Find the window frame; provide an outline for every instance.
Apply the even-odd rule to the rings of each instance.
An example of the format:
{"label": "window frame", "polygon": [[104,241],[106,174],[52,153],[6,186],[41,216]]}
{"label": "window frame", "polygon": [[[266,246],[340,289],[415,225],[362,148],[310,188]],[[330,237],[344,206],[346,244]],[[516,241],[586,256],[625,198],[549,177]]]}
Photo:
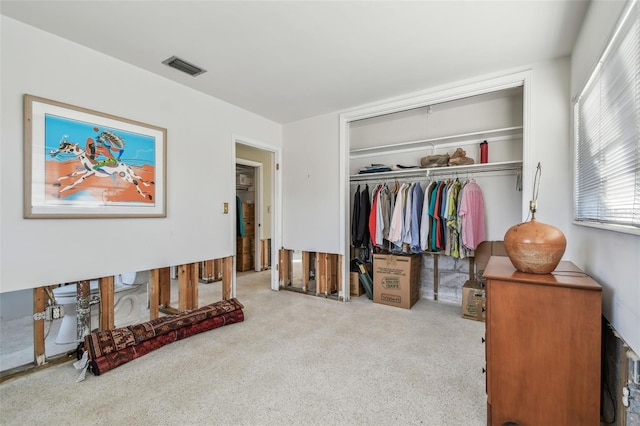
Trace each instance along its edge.
{"label": "window frame", "polygon": [[[635,0],[630,0],[626,6],[616,26],[596,64],[591,71],[587,80],[576,97],[572,100],[573,150],[573,189],[572,224],[628,234],[640,235],[640,225],[630,225],[602,222],[603,218],[599,214],[596,219],[578,219],[578,183],[579,155],[580,117],[580,109],[581,101],[586,94],[593,89],[595,80],[600,78],[603,64],[607,64],[611,56],[612,51],[620,46],[620,37],[626,37],[629,30],[635,23],[628,21],[635,19],[640,13],[640,4]],[[640,181],[635,180],[635,191],[640,191]],[[640,167],[640,160],[636,158],[637,167]],[[640,113],[636,108],[636,116],[640,115]],[[598,192],[599,199],[602,192]]]}

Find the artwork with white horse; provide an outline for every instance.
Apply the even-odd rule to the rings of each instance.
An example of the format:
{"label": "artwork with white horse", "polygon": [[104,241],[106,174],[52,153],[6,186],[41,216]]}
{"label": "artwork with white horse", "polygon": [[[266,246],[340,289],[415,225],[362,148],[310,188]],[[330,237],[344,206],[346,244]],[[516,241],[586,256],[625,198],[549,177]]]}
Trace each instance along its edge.
{"label": "artwork with white horse", "polygon": [[155,142],[152,137],[66,118],[47,115],[45,119],[46,123],[46,146],[47,158],[45,166],[47,193],[51,200],[55,199],[62,203],[68,201],[119,205],[134,203],[153,204],[155,199]]}

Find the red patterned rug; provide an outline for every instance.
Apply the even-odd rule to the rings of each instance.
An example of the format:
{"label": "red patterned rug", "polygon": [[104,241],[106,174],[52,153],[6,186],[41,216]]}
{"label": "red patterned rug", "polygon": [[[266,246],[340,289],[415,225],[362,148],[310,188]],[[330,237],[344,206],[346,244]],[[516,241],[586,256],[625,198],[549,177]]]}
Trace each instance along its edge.
{"label": "red patterned rug", "polygon": [[89,364],[89,369],[93,374],[98,375],[131,361],[165,345],[199,333],[230,324],[244,321],[243,305],[234,298],[221,301],[193,310],[173,315],[166,316],[150,321],[121,328],[93,333],[85,336],[83,348],[84,352],[88,352]]}

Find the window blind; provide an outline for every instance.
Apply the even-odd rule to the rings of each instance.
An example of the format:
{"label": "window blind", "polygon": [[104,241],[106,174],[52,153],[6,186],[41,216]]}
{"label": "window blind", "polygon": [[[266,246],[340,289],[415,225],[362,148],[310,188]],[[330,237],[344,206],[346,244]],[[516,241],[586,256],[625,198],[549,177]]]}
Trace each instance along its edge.
{"label": "window blind", "polygon": [[640,229],[640,8],[635,0],[631,5],[588,82],[574,106],[575,142],[575,170],[574,217],[575,221],[628,226]]}

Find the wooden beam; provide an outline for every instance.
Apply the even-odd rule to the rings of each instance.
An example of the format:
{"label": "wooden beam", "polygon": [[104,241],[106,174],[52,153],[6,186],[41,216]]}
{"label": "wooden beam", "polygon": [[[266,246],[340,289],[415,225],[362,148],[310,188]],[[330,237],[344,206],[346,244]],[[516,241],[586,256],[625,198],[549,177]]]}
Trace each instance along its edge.
{"label": "wooden beam", "polygon": [[195,309],[197,307],[198,287],[198,263],[191,263],[178,266],[178,282],[179,292],[178,296],[179,300],[179,304],[178,309],[183,312],[189,310]]}
{"label": "wooden beam", "polygon": [[231,298],[232,292],[233,266],[233,258],[234,257],[230,256],[222,259],[223,266],[222,283],[222,299],[227,300]]}
{"label": "wooden beam", "polygon": [[280,288],[285,288],[291,285],[291,270],[292,272],[291,263],[291,251],[287,249],[281,249],[279,253],[279,284]]}
{"label": "wooden beam", "polygon": [[311,268],[310,259],[310,252],[304,251],[302,253],[302,292],[307,292],[308,291],[310,275],[310,266]]}
{"label": "wooden beam", "polygon": [[270,265],[269,246],[269,239],[265,239],[261,240],[261,270],[264,270],[269,269]]}
{"label": "wooden beam", "polygon": [[114,322],[114,279],[113,275],[108,277],[103,277],[99,279],[100,299],[100,331],[115,329]]}
{"label": "wooden beam", "polygon": [[171,301],[171,278],[170,267],[158,268],[159,278],[159,306],[169,308]]}
{"label": "wooden beam", "polygon": [[190,271],[192,287],[191,292],[192,293],[191,298],[192,303],[190,309],[197,309],[199,304],[199,282],[198,278],[199,274],[199,263],[192,263],[191,266],[191,271]]}
{"label": "wooden beam", "polygon": [[329,274],[328,265],[328,253],[317,253],[316,284],[316,295],[327,295],[328,287],[328,279]]}
{"label": "wooden beam", "polygon": [[214,260],[207,260],[202,262],[201,261],[200,274],[200,282],[207,283],[211,283],[215,281],[215,273]]}
{"label": "wooden beam", "polygon": [[182,265],[177,266],[178,278],[178,311],[184,311],[188,309],[187,306],[189,302],[187,299],[188,297],[188,285],[189,287],[188,270],[187,265]]}
{"label": "wooden beam", "polygon": [[153,269],[150,271],[149,286],[149,311],[150,320],[158,319],[159,315],[160,295],[160,269]]}
{"label": "wooden beam", "polygon": [[[36,365],[42,365],[46,363],[45,348],[45,320],[34,320],[34,328],[33,326],[34,333],[33,337],[34,345],[34,359]],[[44,311],[46,306],[46,296],[44,287],[39,287],[33,289],[33,315]]]}
{"label": "wooden beam", "polygon": [[216,259],[212,262],[214,262],[214,281],[221,281],[223,276],[223,259]]}

